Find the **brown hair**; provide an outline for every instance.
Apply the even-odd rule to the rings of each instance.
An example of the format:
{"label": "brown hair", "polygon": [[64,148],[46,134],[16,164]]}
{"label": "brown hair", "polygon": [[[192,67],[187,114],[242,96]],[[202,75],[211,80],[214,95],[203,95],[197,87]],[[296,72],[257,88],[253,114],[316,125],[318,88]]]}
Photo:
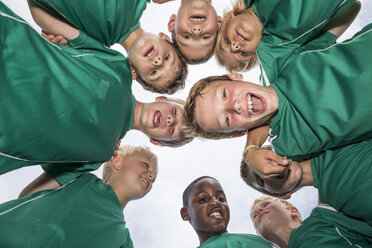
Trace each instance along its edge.
{"label": "brown hair", "polygon": [[224,13],[223,18],[220,30],[217,36],[215,49],[214,50],[215,57],[217,62],[221,65],[225,67],[231,72],[242,72],[251,70],[253,67],[257,65],[258,59],[256,54],[250,56],[248,60],[244,61],[240,61],[238,66],[236,67],[231,67],[227,65],[226,65],[222,62],[221,53],[221,43],[224,42],[223,37],[224,34],[226,29],[227,29],[232,18],[231,11],[235,16],[242,13],[248,9],[249,8],[245,5],[244,0],[235,0],[237,1],[233,4],[233,8],[232,10],[227,12],[226,10]]}
{"label": "brown hair", "polygon": [[233,81],[228,76],[224,75],[222,76],[212,76],[204,78],[195,83],[191,89],[184,108],[183,115],[183,119],[182,121],[184,125],[184,131],[187,133],[191,133],[195,136],[199,136],[204,138],[213,139],[230,138],[234,132],[228,133],[223,133],[212,131],[207,130],[201,126],[195,116],[195,108],[197,97],[202,97],[203,94],[201,93],[207,86],[212,84],[218,81]]}
{"label": "brown hair", "polygon": [[185,87],[185,81],[188,74],[188,66],[184,58],[174,44],[166,40],[166,42],[172,46],[175,50],[178,58],[179,58],[178,68],[174,77],[174,79],[169,81],[167,85],[167,86],[160,88],[155,87],[150,83],[144,80],[139,71],[135,68],[133,64],[132,65],[132,66],[136,73],[137,74],[136,81],[140,83],[145,90],[148,90],[152,92],[159,93],[172,94]]}

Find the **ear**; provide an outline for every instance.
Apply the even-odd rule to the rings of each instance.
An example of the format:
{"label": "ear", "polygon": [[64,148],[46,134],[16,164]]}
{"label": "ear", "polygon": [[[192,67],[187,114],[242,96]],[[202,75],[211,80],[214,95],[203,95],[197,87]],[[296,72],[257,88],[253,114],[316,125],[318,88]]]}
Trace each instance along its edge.
{"label": "ear", "polygon": [[160,141],[156,140],[152,138],[150,138],[150,142],[155,145],[160,146],[161,145]]}
{"label": "ear", "polygon": [[290,210],[291,214],[291,218],[292,217],[296,219],[298,218],[299,214],[299,212],[297,208],[295,207],[291,207]]}
{"label": "ear", "polygon": [[227,77],[231,78],[230,79],[239,81],[243,80],[243,75],[239,73],[230,73],[226,75],[228,76]]}
{"label": "ear", "polygon": [[113,155],[115,156],[112,156],[111,160],[113,164],[113,167],[117,170],[119,170],[121,166],[121,154],[120,156],[117,152],[116,154]]}
{"label": "ear", "polygon": [[131,65],[132,80],[136,80],[137,75],[135,71]]}
{"label": "ear", "polygon": [[217,23],[218,29],[219,31],[222,23],[222,19],[221,16],[217,16]]}
{"label": "ear", "polygon": [[286,193],[286,194],[279,197],[280,199],[287,200],[291,198],[291,193]]}
{"label": "ear", "polygon": [[156,102],[163,101],[167,100],[167,97],[165,96],[159,96],[155,98],[155,100]]}
{"label": "ear", "polygon": [[175,23],[176,17],[175,13],[174,15],[173,13],[170,17],[170,19],[168,23],[168,31],[171,32],[174,30]]}
{"label": "ear", "polygon": [[180,210],[181,218],[185,221],[189,221],[190,219],[190,217],[189,217],[187,209],[184,207],[183,206]]}
{"label": "ear", "polygon": [[171,42],[170,37],[162,32],[161,32],[158,34],[161,39],[166,40],[169,42]]}
{"label": "ear", "polygon": [[230,136],[233,138],[235,138],[243,136],[247,134],[247,130],[243,130],[245,131],[236,131]]}

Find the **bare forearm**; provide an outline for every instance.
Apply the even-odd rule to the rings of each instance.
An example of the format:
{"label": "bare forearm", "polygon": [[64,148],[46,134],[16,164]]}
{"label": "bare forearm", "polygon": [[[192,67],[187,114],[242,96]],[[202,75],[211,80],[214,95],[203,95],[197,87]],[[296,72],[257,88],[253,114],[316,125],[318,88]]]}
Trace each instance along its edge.
{"label": "bare forearm", "polygon": [[33,18],[36,23],[42,28],[42,30],[48,34],[61,35],[66,38],[72,39],[76,38],[79,34],[79,30],[71,24],[64,20],[50,13],[43,9],[38,5],[31,0],[28,0],[29,7]]}
{"label": "bare forearm", "polygon": [[61,185],[51,176],[46,172],[45,172],[42,174],[28,185],[23,189],[19,196],[19,198],[42,190],[55,189],[59,188]]}
{"label": "bare forearm", "polygon": [[332,33],[338,37],[340,37],[352,23],[358,14],[361,8],[361,2],[357,1],[346,10],[331,21],[324,29],[327,31]]}
{"label": "bare forearm", "polygon": [[246,146],[253,145],[255,145],[261,147],[266,140],[268,136],[270,127],[267,125],[263,126],[261,126],[248,131],[247,140]]}

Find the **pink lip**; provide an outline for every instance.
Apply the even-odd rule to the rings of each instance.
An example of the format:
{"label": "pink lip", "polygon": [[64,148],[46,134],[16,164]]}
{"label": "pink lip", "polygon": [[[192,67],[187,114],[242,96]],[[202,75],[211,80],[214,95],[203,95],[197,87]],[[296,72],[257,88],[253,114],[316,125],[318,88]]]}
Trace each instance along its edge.
{"label": "pink lip", "polygon": [[[154,46],[149,47],[146,51],[145,50],[144,57],[146,57],[153,58],[155,55],[155,50]],[[153,51],[152,55],[151,56],[147,56],[152,52]]]}
{"label": "pink lip", "polygon": [[[248,38],[240,33],[236,31],[236,36],[239,41],[244,42],[248,40]],[[244,39],[240,38],[241,35]]]}
{"label": "pink lip", "polygon": [[162,115],[160,111],[156,111],[153,116],[153,127],[159,127],[161,123],[162,117]]}
{"label": "pink lip", "polygon": [[[249,92],[246,96],[246,103],[247,111],[249,116],[254,116],[260,114],[265,111],[266,107],[266,103],[265,99],[261,96],[256,94],[250,93]],[[252,113],[249,112],[249,102],[248,104],[249,95],[251,96],[252,102],[253,110],[254,112]],[[257,104],[261,104],[261,108],[257,111],[256,112],[254,110],[256,106],[257,108]],[[252,97],[253,97],[255,98],[252,99]]]}
{"label": "pink lip", "polygon": [[[206,21],[207,19],[205,15],[201,15],[195,14],[189,17],[190,21],[194,24],[200,24]],[[195,20],[192,18],[203,18],[200,20]]]}

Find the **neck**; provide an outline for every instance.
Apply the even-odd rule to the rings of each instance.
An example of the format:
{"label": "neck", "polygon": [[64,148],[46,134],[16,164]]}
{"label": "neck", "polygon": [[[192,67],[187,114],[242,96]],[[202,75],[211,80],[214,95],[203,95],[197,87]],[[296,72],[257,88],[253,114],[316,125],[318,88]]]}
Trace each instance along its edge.
{"label": "neck", "polygon": [[127,39],[120,43],[124,48],[126,51],[128,53],[137,39],[144,33],[144,31],[140,26],[138,29],[134,31],[129,35]]}
{"label": "neck", "polygon": [[142,111],[144,105],[145,104],[136,100],[134,112],[134,121],[131,129],[137,130],[141,130],[141,123],[140,123]]}
{"label": "neck", "polygon": [[305,160],[300,163],[301,168],[302,166],[303,173],[303,177],[300,184],[299,183],[299,187],[310,186],[314,185],[313,184],[313,176],[311,168],[311,160]]}
{"label": "neck", "polygon": [[115,192],[122,207],[124,209],[126,205],[130,200],[126,195],[126,193],[124,191],[122,186],[119,186],[120,183],[122,185],[123,183],[116,180],[111,179],[106,183],[108,184],[112,187]]}
{"label": "neck", "polygon": [[290,235],[294,228],[296,228],[300,225],[297,223],[290,223],[288,226],[284,225],[279,228],[277,228],[272,232],[267,235],[265,233],[264,238],[275,244],[281,248],[288,248],[288,246]]}
{"label": "neck", "polygon": [[216,236],[220,235],[228,231],[226,231],[226,230],[218,234],[213,233],[201,232],[197,232],[199,238],[200,244],[201,245],[210,238]]}

